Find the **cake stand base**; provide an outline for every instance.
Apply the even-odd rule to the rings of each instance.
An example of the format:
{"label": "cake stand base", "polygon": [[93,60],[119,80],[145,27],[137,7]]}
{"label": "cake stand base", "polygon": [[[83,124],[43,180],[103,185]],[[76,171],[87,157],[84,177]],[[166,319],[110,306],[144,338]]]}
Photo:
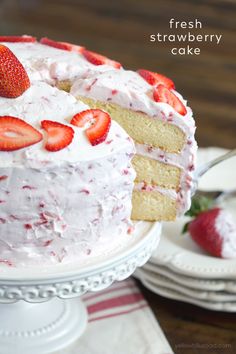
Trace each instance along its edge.
{"label": "cake stand base", "polygon": [[51,353],[63,349],[80,336],[86,328],[87,318],[86,308],[78,298],[89,291],[95,292],[107,288],[115,281],[121,281],[128,277],[139,267],[145,264],[158,244],[161,232],[161,224],[157,223],[138,222],[132,235],[125,235],[118,239],[118,244],[110,249],[102,249],[98,254],[92,255],[85,260],[78,261],[70,264],[63,264],[46,267],[28,267],[23,269],[11,267],[2,267],[0,274],[0,354],[42,354]]}
{"label": "cake stand base", "polygon": [[0,340],[0,354],[44,354],[53,352],[66,347],[80,336],[85,330],[87,323],[87,312],[83,303],[77,298],[63,300],[55,298],[51,300],[43,303],[29,303],[22,301],[12,304],[0,304],[1,321]]}

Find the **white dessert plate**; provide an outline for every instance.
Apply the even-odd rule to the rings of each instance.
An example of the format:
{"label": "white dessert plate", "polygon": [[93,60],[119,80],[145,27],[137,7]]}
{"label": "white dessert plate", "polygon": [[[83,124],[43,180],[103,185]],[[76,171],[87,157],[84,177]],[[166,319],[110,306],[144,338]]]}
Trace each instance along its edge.
{"label": "white dessert plate", "polygon": [[[164,223],[162,237],[158,248],[154,253],[150,261],[151,263],[164,266],[169,268],[176,272],[197,278],[212,279],[236,279],[236,259],[223,259],[214,257],[209,255],[200,249],[191,239],[187,234],[181,236],[181,231],[184,224],[189,218],[183,217],[174,222]],[[236,179],[232,171],[236,171],[236,157],[234,157],[217,166],[207,173],[202,179],[200,183],[200,188],[210,190],[220,189],[224,190],[231,189],[236,189]],[[199,149],[198,160],[199,164],[210,160],[226,152],[226,150],[217,148],[210,148],[206,149]],[[236,217],[236,201],[230,205],[230,209]]]}
{"label": "white dessert plate", "polygon": [[193,304],[206,309],[218,311],[235,312],[236,312],[236,302],[217,302],[205,301],[197,299],[192,298],[188,296],[184,295],[177,291],[169,288],[167,287],[157,286],[151,282],[148,281],[144,279],[143,278],[142,282],[144,286],[153,292],[164,297],[179,301],[181,301]]}
{"label": "white dessert plate", "polygon": [[191,298],[205,301],[216,302],[236,302],[236,294],[232,294],[220,291],[216,292],[190,288],[190,287],[183,286],[174,281],[169,279],[162,275],[155,273],[148,272],[144,270],[137,270],[137,278],[146,280],[159,287],[166,287],[176,291]]}
{"label": "white dessert plate", "polygon": [[223,259],[210,256],[199,248],[191,239],[188,234],[181,235],[181,231],[183,226],[186,221],[186,218],[182,218],[175,222],[163,225],[163,234],[157,251],[156,250],[151,258],[150,262],[157,265],[161,265],[169,268],[176,272],[197,278],[212,279],[236,279],[236,259]]}
{"label": "white dessert plate", "polygon": [[146,273],[151,274],[154,276],[159,274],[162,275],[170,281],[175,281],[178,285],[186,286],[193,289],[209,291],[223,291],[231,293],[236,294],[236,281],[231,280],[215,279],[217,280],[211,279],[200,279],[188,276],[181,274],[175,272],[169,268],[158,265],[155,265],[149,262],[142,267],[142,271]]}

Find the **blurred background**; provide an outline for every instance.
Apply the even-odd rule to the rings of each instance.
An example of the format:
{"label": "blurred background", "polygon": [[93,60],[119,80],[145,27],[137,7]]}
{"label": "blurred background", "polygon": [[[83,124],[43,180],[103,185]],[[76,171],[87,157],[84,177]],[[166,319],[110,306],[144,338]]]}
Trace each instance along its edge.
{"label": "blurred background", "polygon": [[[197,125],[197,139],[200,146],[220,146],[228,148],[235,148],[236,125],[236,1],[232,0],[221,1],[217,0],[122,0],[116,1],[106,0],[2,0],[0,8],[0,35],[29,34],[39,37],[46,36],[56,40],[67,41],[79,44],[121,62],[125,68],[133,69],[144,68],[162,73],[173,79],[177,89],[188,101],[193,110]],[[222,34],[222,39],[219,45],[215,43],[195,44],[202,49],[200,55],[173,56],[169,51],[175,43],[149,42],[149,34],[164,33],[179,33],[178,29],[169,31],[169,18],[188,21],[196,19],[201,21],[203,26],[202,30],[190,31],[205,34]],[[183,46],[177,43],[178,47]]]}

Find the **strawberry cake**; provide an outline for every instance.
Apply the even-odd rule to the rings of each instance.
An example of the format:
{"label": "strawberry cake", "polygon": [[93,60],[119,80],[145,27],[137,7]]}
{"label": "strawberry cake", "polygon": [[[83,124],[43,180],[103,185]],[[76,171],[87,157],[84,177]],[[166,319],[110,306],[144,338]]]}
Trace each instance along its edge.
{"label": "strawberry cake", "polygon": [[109,114],[100,109],[93,109],[70,94],[35,76],[37,63],[37,53],[30,63],[25,62],[23,53],[36,46],[42,47],[42,56],[50,48],[34,42],[33,37],[15,37],[23,42],[11,43],[19,46],[14,55],[10,48],[9,38],[5,41],[1,37],[0,52],[0,264],[21,267],[42,264],[48,265],[63,262],[71,262],[76,259],[86,257],[99,246],[108,245],[121,236],[129,235],[132,230],[132,224],[130,220],[132,191],[134,186],[135,171],[130,163],[135,151],[133,141],[118,123],[112,121]]}
{"label": "strawberry cake", "polygon": [[[131,230],[130,212],[133,220],[145,220],[152,221],[173,220],[189,208],[197,145],[194,137],[195,125],[191,110],[181,95],[176,91],[173,81],[158,73],[142,69],[135,71],[125,70],[120,63],[76,45],[44,38],[39,41],[30,36],[0,36],[0,61],[1,74],[0,87],[1,117],[0,138],[0,213],[2,251],[0,258],[6,263],[18,259],[17,264],[41,262],[46,259],[48,263],[71,259],[75,256],[92,252],[94,245],[109,239],[109,235],[117,235]],[[129,136],[134,140],[136,149],[134,158],[134,145]],[[131,209],[131,193],[132,197],[132,214]],[[9,62],[14,63],[12,68]]]}

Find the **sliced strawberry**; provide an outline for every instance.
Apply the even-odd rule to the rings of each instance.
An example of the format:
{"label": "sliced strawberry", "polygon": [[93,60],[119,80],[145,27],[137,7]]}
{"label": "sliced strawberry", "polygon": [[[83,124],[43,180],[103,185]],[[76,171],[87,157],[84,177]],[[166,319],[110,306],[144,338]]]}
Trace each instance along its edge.
{"label": "sliced strawberry", "polygon": [[46,37],[44,37],[40,39],[40,43],[46,45],[56,48],[69,51],[73,51],[79,53],[81,53],[84,49],[84,47],[72,44],[67,42],[63,42],[55,41]]}
{"label": "sliced strawberry", "polygon": [[155,86],[159,85],[159,84],[163,85],[169,89],[170,90],[175,88],[175,86],[172,80],[161,74],[150,71],[144,69],[140,69],[136,72],[140,73],[138,74],[143,77],[150,85]]}
{"label": "sliced strawberry", "polygon": [[104,56],[94,52],[90,51],[89,51],[85,49],[85,50],[82,51],[82,53],[86,59],[90,62],[95,65],[109,65],[115,68],[119,69],[121,68],[121,64],[118,62],[110,59]]}
{"label": "sliced strawberry", "polygon": [[72,141],[74,136],[74,132],[72,128],[58,122],[47,120],[43,120],[41,123],[42,128],[46,131],[48,135],[47,140],[45,147],[47,150],[53,152],[61,150],[68,146]]}
{"label": "sliced strawberry", "polygon": [[23,120],[15,117],[7,116],[0,116],[0,151],[11,151],[20,149],[37,143],[43,139],[42,134],[29,124]]}
{"label": "sliced strawberry", "polygon": [[110,127],[111,123],[111,119],[108,113],[104,112],[103,110],[97,109],[90,109],[81,112],[77,114],[72,118],[71,123],[72,124],[79,127],[84,127],[86,123],[90,123],[90,127],[85,130],[86,134],[90,142],[93,146],[102,143],[106,138],[108,134]]}
{"label": "sliced strawberry", "polygon": [[30,81],[28,76],[23,66],[17,58],[8,47],[0,44],[0,97],[15,98],[23,94],[24,91],[30,87]]}
{"label": "sliced strawberry", "polygon": [[166,103],[170,105],[180,114],[184,116],[187,112],[186,108],[184,105],[174,93],[169,90],[169,89],[162,85],[158,85],[158,86],[154,88],[153,95],[154,100],[157,102],[162,102]]}
{"label": "sliced strawberry", "polygon": [[37,41],[36,37],[28,36],[29,35],[24,35],[22,36],[0,36],[0,42],[25,42],[32,43]]}

